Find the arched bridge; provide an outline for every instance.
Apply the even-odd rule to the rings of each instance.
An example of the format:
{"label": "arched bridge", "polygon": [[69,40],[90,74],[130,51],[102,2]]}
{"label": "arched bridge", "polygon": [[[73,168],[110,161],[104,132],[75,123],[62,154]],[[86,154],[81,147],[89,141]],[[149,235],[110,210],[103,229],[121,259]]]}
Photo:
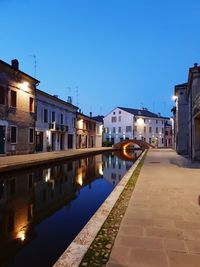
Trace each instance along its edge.
{"label": "arched bridge", "polygon": [[145,149],[154,148],[156,147],[142,140],[139,140],[133,139],[131,140],[124,140],[114,145],[114,148],[119,149],[126,149],[128,146],[133,144],[134,146],[134,144],[138,145],[141,149]]}

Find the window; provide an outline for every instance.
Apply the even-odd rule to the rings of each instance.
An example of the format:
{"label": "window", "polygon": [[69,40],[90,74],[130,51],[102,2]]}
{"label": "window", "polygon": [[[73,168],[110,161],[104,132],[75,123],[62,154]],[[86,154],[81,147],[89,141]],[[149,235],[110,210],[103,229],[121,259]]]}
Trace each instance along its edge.
{"label": "window", "polygon": [[162,119],[162,124],[164,124],[164,121]]}
{"label": "window", "polygon": [[121,127],[119,127],[118,130],[119,133],[121,133]]}
{"label": "window", "polygon": [[48,110],[46,109],[44,109],[44,122],[47,123],[48,121]]}
{"label": "window", "polygon": [[121,117],[120,115],[118,119],[119,121],[120,123],[121,121]]}
{"label": "window", "polygon": [[119,111],[119,114],[121,114],[121,111]]}
{"label": "window", "polygon": [[113,112],[113,115],[115,115],[115,112]]}
{"label": "window", "polygon": [[60,119],[61,125],[63,125],[63,115],[62,113]]}
{"label": "window", "polygon": [[149,138],[149,142],[151,145],[151,138]]}
{"label": "window", "polygon": [[168,135],[168,131],[166,129],[165,134],[166,135]]}
{"label": "window", "polygon": [[156,127],[156,133],[158,133],[158,127]]}
{"label": "window", "polygon": [[116,122],[116,117],[112,117],[111,120],[112,122]]}
{"label": "window", "polygon": [[31,96],[29,99],[29,112],[34,112],[34,100]]}
{"label": "window", "polygon": [[5,89],[4,88],[0,86],[0,104],[3,104],[4,106],[5,102]]}
{"label": "window", "polygon": [[146,122],[146,119],[143,119],[144,122]]}
{"label": "window", "polygon": [[16,107],[17,105],[17,93],[15,91],[11,90],[11,107]]}
{"label": "window", "polygon": [[115,133],[115,127],[113,127],[113,133]]}
{"label": "window", "polygon": [[137,126],[134,126],[134,131],[137,132]]}
{"label": "window", "polygon": [[126,126],[126,132],[131,132],[132,131],[132,127],[130,126]]}
{"label": "window", "polygon": [[164,139],[162,137],[162,144],[164,144]]}
{"label": "window", "polygon": [[156,120],[156,125],[158,122],[158,120]]}
{"label": "window", "polygon": [[152,131],[152,127],[149,127],[149,133],[153,132]]}
{"label": "window", "polygon": [[162,128],[162,135],[164,132],[164,128]]}
{"label": "window", "polygon": [[52,115],[52,123],[55,122],[55,112],[53,110]]}
{"label": "window", "polygon": [[144,133],[146,133],[146,127],[144,127]]}
{"label": "window", "polygon": [[11,130],[10,134],[11,142],[12,144],[16,144],[17,142],[17,127],[15,126],[11,126]]}
{"label": "window", "polygon": [[33,128],[29,128],[29,143],[32,144],[34,143],[34,129]]}

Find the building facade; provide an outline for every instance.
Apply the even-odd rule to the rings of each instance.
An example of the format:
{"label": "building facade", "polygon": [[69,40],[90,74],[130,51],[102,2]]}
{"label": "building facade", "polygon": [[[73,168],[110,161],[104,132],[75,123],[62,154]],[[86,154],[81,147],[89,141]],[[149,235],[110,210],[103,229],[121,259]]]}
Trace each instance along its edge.
{"label": "building facade", "polygon": [[78,108],[70,103],[62,100],[55,96],[50,95],[42,91],[37,89],[36,94],[37,115],[36,126],[36,151],[57,151],[61,150],[74,149],[76,146],[76,113]]}
{"label": "building facade", "polygon": [[200,160],[200,68],[195,62],[194,67],[193,67],[189,69],[188,82],[187,90],[188,102],[188,147],[189,155],[192,159],[196,160]]}
{"label": "building facade", "polygon": [[84,148],[101,147],[102,145],[102,134],[103,128],[102,119],[101,117],[101,121],[99,116],[95,117],[92,117],[92,113],[90,113],[90,116],[85,115],[81,113],[77,113],[77,138],[76,147],[77,149]]}
{"label": "building facade", "polygon": [[175,104],[176,104],[174,113],[175,133],[175,148],[177,152],[178,153],[184,155],[188,154],[188,104],[187,87],[187,83],[183,83],[185,84],[180,84],[175,86],[174,92],[175,98]]}
{"label": "building facade", "polygon": [[158,147],[164,147],[165,145],[164,141],[165,127],[166,122],[170,123],[170,119],[161,116],[151,112],[146,109],[139,110],[139,109],[126,108],[122,107],[118,107],[113,110],[106,116],[104,118],[104,128],[103,141],[108,141],[114,144],[124,140],[136,139],[145,141]]}
{"label": "building facade", "polygon": [[172,124],[169,124],[167,121],[165,124],[165,128],[164,143],[165,147],[170,148],[174,147],[173,146],[173,139],[172,128]]}
{"label": "building facade", "polygon": [[8,155],[34,153],[35,149],[34,135],[35,123],[35,98],[36,86],[38,85],[39,81],[25,73],[19,70],[19,64],[16,59],[12,60],[12,64],[10,65],[1,60],[0,61],[0,154],[4,154]]}

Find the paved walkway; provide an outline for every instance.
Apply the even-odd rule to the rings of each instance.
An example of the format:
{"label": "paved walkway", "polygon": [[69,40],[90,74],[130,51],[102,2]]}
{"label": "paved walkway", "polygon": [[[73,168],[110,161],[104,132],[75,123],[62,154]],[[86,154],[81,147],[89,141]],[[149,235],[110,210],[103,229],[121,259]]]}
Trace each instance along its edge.
{"label": "paved walkway", "polygon": [[133,267],[200,267],[200,208],[199,204],[200,198],[200,164],[191,164],[185,159],[177,155],[173,150],[150,150],[146,159],[135,188],[125,215],[122,221],[107,267],[123,267],[121,266]]}
{"label": "paved walkway", "polygon": [[102,148],[93,148],[81,149],[62,151],[46,152],[33,154],[23,155],[10,156],[0,157],[0,173],[2,172],[14,170],[26,167],[33,166],[41,164],[49,163],[55,161],[61,160],[65,158],[75,158],[84,155],[101,152],[101,151],[112,150],[112,148],[104,147],[100,147]]}

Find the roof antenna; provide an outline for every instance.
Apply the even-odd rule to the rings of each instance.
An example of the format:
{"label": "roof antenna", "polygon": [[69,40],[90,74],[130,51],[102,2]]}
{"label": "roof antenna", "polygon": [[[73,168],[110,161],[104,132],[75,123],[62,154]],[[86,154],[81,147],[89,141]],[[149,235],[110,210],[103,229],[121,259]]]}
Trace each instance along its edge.
{"label": "roof antenna", "polygon": [[34,68],[34,78],[36,78],[36,69],[37,65],[36,56],[34,53],[33,55],[29,55],[33,58]]}
{"label": "roof antenna", "polygon": [[79,87],[77,86],[75,87],[76,97],[76,101],[77,103],[76,104],[78,108],[79,105]]}

